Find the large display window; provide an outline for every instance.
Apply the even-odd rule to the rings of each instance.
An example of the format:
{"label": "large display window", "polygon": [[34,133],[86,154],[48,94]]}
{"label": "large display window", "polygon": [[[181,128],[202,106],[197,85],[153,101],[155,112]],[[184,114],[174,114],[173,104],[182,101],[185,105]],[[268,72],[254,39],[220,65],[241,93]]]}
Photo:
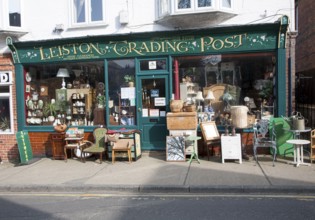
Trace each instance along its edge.
{"label": "large display window", "polygon": [[24,65],[24,82],[25,110],[25,122],[28,126],[51,125],[55,125],[61,123],[65,123],[70,126],[82,126],[105,125],[105,88],[104,65],[104,61],[95,61],[91,62],[70,63],[54,64]]}
{"label": "large display window", "polygon": [[109,125],[121,125],[125,126],[127,125],[131,126],[136,124],[136,101],[135,78],[135,63],[134,59],[121,59],[117,60],[112,60],[108,61],[108,73],[109,79],[108,83],[109,87],[108,89],[109,97]]}
{"label": "large display window", "polygon": [[0,134],[9,134],[13,133],[13,117],[12,98],[12,72],[10,71],[0,71]]}
{"label": "large display window", "polygon": [[248,107],[249,113],[257,118],[264,117],[270,117],[274,114],[275,92],[275,66],[276,62],[274,53],[257,53],[253,54],[229,54],[223,55],[193,56],[177,57],[179,74],[180,90],[179,98],[184,101],[186,106],[195,106],[199,114],[199,121],[216,120],[219,125],[225,123],[226,115],[230,113],[232,106],[244,105]]}

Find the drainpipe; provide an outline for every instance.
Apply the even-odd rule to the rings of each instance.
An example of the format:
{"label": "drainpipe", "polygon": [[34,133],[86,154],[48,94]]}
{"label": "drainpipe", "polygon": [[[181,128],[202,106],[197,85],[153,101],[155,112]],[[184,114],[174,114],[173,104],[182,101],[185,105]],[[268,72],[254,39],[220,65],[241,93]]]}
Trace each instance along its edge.
{"label": "drainpipe", "polygon": [[174,91],[175,93],[174,98],[175,100],[179,100],[180,99],[179,94],[179,74],[178,61],[176,58],[174,61],[174,79],[175,91]]}
{"label": "drainpipe", "polygon": [[[292,69],[291,71],[292,67],[291,55],[289,55],[288,62],[288,92],[289,90],[288,99],[288,115],[290,116],[292,112]],[[290,49],[289,49],[290,51],[292,50]]]}

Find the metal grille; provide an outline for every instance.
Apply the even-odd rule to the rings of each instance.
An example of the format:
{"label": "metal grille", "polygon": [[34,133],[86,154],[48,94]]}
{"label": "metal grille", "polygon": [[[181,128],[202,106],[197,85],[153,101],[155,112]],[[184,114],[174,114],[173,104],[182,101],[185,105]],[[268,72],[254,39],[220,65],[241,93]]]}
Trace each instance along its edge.
{"label": "metal grille", "polygon": [[296,92],[295,90],[296,104],[295,109],[302,114],[307,121],[306,126],[309,127],[314,128],[315,126],[315,77],[314,73],[300,73],[296,75]]}

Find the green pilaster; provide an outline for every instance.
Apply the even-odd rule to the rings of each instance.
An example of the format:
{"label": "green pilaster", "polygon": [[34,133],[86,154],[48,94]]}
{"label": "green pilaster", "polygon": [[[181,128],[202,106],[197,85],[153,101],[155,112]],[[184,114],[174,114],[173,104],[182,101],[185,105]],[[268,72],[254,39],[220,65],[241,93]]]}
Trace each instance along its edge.
{"label": "green pilaster", "polygon": [[277,115],[279,116],[283,115],[284,117],[286,114],[286,105],[287,107],[286,100],[287,100],[286,93],[286,50],[281,48],[278,49],[277,58],[277,70],[278,68],[277,75],[277,86],[276,91],[277,101],[276,105],[278,110]]}
{"label": "green pilaster", "polygon": [[25,114],[24,95],[24,81],[23,76],[24,76],[23,72],[23,68],[22,64],[17,64],[15,65],[16,89],[16,99],[17,113],[18,127],[18,131],[22,131],[24,129],[25,123]]}

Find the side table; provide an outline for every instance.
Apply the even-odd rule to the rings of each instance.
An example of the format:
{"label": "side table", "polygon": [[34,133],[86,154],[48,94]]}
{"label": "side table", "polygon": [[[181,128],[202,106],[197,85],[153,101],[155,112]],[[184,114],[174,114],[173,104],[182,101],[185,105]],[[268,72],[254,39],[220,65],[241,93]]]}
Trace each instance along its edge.
{"label": "side table", "polygon": [[304,165],[309,166],[312,164],[308,163],[304,163],[303,146],[303,145],[310,144],[310,142],[309,140],[297,139],[293,139],[291,140],[287,140],[286,142],[294,145],[294,161],[289,163],[291,164],[295,164],[297,168],[300,165]]}
{"label": "side table", "polygon": [[[190,158],[188,162],[191,163],[194,158],[196,159],[198,163],[200,163],[196,149],[196,145],[194,142],[193,146],[193,150],[191,154]],[[193,135],[189,136],[186,138],[184,139],[187,141],[191,141],[195,142],[201,139],[201,137],[197,136],[191,136]]]}
{"label": "side table", "polygon": [[52,146],[52,155],[54,160],[57,159],[64,159],[64,153],[65,137],[65,133],[63,132],[61,133],[51,133],[50,135]]}
{"label": "side table", "polygon": [[[84,137],[69,137],[65,138],[66,143],[64,147],[64,158],[67,163],[67,149],[70,149],[71,151],[71,159],[73,156],[73,151],[77,149],[80,149],[82,153],[83,148],[85,147],[86,143],[83,141]],[[82,158],[81,156],[81,160],[82,162]]]}

